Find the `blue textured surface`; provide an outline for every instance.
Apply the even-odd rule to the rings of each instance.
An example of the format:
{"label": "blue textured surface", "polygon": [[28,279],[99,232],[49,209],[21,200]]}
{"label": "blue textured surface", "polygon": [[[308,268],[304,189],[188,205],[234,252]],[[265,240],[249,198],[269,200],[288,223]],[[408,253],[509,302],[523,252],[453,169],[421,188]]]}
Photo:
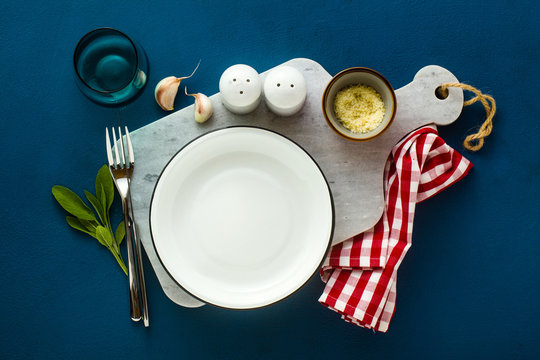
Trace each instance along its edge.
{"label": "blue textured surface", "polygon": [[[538,29],[540,8],[537,1],[396,1],[313,1],[303,4],[290,1],[106,1],[5,1],[0,6],[0,57],[2,185],[0,276],[1,286],[0,359],[47,358],[105,359],[114,358],[255,359],[454,358],[531,359],[540,357],[536,342],[540,337],[540,205],[540,175],[538,75],[540,44]],[[153,101],[153,86],[166,75],[188,75],[199,59],[203,59],[196,76],[189,83],[191,88],[209,95],[217,92],[219,76],[230,64],[247,63],[260,72],[295,57],[312,58],[333,74],[349,66],[368,66],[380,71],[397,88],[409,83],[418,69],[433,63],[451,70],[457,78],[495,96],[498,107],[493,133],[480,153],[467,153],[460,144],[466,133],[482,121],[484,114],[480,104],[466,109],[456,123],[439,131],[445,140],[473,161],[475,168],[463,181],[417,207],[412,246],[399,271],[397,309],[388,334],[376,334],[343,322],[338,315],[316,303],[323,286],[317,276],[298,293],[277,305],[258,310],[234,312],[207,306],[196,310],[178,307],[167,299],[152,272],[147,273],[152,328],[146,329],[128,319],[127,280],[107,251],[94,240],[67,227],[63,212],[49,194],[53,184],[64,184],[79,192],[93,188],[94,174],[104,162],[103,128],[116,122],[115,110],[99,107],[82,96],[72,79],[72,51],[81,35],[98,26],[114,26],[139,40],[148,54],[151,69],[149,83],[141,97],[122,111],[123,121],[133,130],[165,115]],[[192,104],[192,98],[178,98],[177,109]],[[115,204],[115,221],[119,221],[120,210]]]}

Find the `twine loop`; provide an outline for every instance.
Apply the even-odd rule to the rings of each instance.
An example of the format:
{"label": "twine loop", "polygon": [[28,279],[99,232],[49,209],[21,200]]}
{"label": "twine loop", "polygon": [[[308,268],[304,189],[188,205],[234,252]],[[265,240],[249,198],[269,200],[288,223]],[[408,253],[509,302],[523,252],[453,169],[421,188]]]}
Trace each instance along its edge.
{"label": "twine loop", "polygon": [[483,146],[484,142],[484,138],[491,134],[493,127],[493,120],[496,110],[496,104],[494,99],[492,96],[484,94],[473,86],[462,83],[446,83],[437,88],[437,93],[444,98],[448,95],[448,87],[456,87],[473,92],[476,96],[464,102],[463,106],[468,106],[480,101],[484,107],[486,114],[486,119],[482,124],[476,133],[468,135],[464,140],[463,145],[467,150],[474,151],[480,150]]}

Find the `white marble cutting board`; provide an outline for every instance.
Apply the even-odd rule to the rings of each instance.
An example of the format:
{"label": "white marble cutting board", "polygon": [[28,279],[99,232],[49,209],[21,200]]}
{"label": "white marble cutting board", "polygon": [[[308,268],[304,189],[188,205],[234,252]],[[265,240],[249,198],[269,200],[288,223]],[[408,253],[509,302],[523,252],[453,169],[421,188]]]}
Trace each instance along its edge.
{"label": "white marble cutting board", "polygon": [[[213,129],[237,125],[252,125],[274,130],[290,138],[309,152],[324,172],[333,194],[335,209],[335,227],[333,243],[338,243],[370,228],[379,220],[384,207],[383,182],[383,172],[386,160],[393,146],[404,136],[416,128],[429,124],[447,125],[459,118],[463,105],[463,91],[457,88],[450,88],[448,97],[442,101],[435,96],[435,88],[446,82],[458,82],[452,73],[441,67],[432,65],[421,69],[410,84],[396,90],[397,114],[391,127],[378,138],[368,142],[351,142],[340,137],[328,127],[322,114],[321,101],[324,89],[332,77],[322,66],[313,60],[298,58],[284,63],[301,71],[305,78],[307,86],[307,96],[305,104],[300,112],[290,117],[278,117],[269,111],[263,101],[255,111],[246,115],[234,115],[222,105],[219,93],[211,96],[214,112],[212,118],[202,125],[193,121],[193,106],[188,106],[131,133],[135,153],[136,165],[132,183],[132,193],[135,215],[141,240],[146,252],[166,295],[177,304],[188,307],[198,307],[204,304],[186,293],[170,278],[157,257],[152,242],[149,225],[149,210],[153,189],[160,173],[172,156],[192,139]],[[260,75],[263,82],[268,70]]]}

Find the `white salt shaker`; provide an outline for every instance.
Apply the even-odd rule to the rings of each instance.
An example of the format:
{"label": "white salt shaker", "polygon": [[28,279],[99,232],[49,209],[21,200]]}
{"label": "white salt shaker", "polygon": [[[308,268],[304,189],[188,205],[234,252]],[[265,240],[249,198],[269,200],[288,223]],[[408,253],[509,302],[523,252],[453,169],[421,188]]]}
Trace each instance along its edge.
{"label": "white salt shaker", "polygon": [[219,82],[219,87],[222,101],[225,107],[230,111],[237,114],[246,114],[254,110],[260,103],[262,92],[262,85],[258,72],[249,66],[242,64],[238,64],[230,67],[225,70],[222,75]]}
{"label": "white salt shaker", "polygon": [[289,66],[283,65],[271,70],[268,74],[264,82],[264,91],[265,101],[269,109],[277,115],[282,116],[290,116],[298,112],[304,104],[307,93],[305,80],[301,72],[294,68]]}

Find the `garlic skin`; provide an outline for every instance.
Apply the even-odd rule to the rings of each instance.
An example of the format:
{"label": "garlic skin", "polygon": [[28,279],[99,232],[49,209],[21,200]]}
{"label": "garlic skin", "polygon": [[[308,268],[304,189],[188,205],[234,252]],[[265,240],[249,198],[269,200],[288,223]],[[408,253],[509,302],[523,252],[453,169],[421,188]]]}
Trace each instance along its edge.
{"label": "garlic skin", "polygon": [[211,100],[205,95],[201,93],[191,94],[187,94],[187,86],[185,90],[186,95],[195,97],[194,112],[194,118],[197,123],[203,123],[208,120],[211,116],[213,112],[213,106]]}
{"label": "garlic skin", "polygon": [[174,108],[174,101],[177,94],[178,88],[182,79],[174,76],[170,76],[163,79],[156,85],[155,90],[155,99],[158,104],[163,110],[168,111],[172,111]]}

